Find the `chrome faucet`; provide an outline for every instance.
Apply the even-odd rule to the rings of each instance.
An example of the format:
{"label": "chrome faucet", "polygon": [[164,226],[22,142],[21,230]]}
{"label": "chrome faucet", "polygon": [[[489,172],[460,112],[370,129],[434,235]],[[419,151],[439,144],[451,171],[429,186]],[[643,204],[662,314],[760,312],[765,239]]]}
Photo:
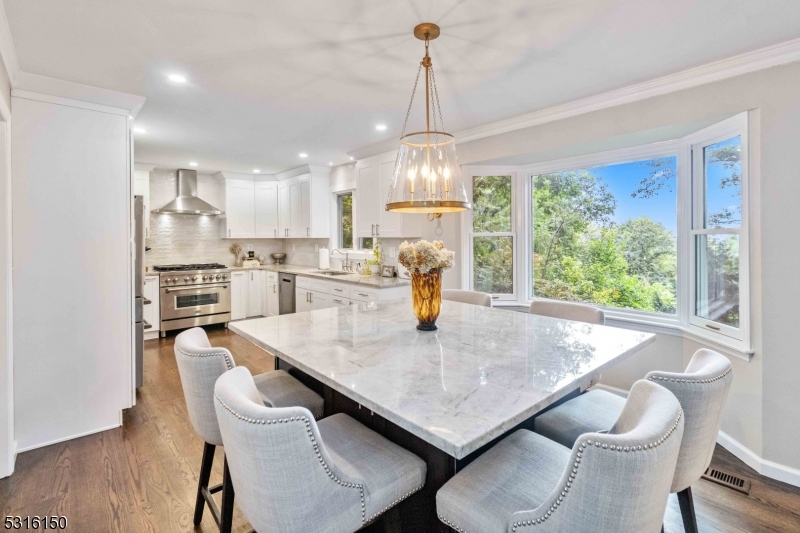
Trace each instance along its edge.
{"label": "chrome faucet", "polygon": [[333,249],[331,252],[331,257],[335,251],[341,254],[345,255],[345,259],[342,264],[342,271],[353,272],[353,263],[349,259],[349,252],[345,250]]}

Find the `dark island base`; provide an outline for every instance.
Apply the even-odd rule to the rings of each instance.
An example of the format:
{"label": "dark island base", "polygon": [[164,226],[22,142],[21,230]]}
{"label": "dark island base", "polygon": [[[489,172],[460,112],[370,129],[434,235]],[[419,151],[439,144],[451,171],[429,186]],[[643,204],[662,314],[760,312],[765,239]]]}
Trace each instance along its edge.
{"label": "dark island base", "polygon": [[[283,369],[323,397],[325,402],[324,417],[339,413],[345,413],[392,442],[415,454],[426,462],[427,472],[425,487],[398,505],[401,526],[404,533],[447,533],[454,531],[437,519],[435,496],[437,492],[448,480],[491,447],[508,435],[519,429],[533,430],[534,417],[529,418],[469,455],[462,459],[456,459],[439,449],[368,409],[361,406],[356,402],[276,357],[276,369]],[[380,522],[362,529],[363,533],[369,533],[383,531]],[[580,391],[576,389],[550,407],[554,407],[578,395]]]}

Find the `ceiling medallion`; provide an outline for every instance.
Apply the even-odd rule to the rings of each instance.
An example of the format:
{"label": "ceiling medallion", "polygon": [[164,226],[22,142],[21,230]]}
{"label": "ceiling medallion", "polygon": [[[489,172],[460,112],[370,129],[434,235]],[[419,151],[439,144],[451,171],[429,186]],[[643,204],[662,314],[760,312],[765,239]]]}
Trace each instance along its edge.
{"label": "ceiling medallion", "polygon": [[[400,140],[400,146],[394,168],[388,199],[385,207],[387,211],[410,213],[437,213],[463,211],[472,208],[467,198],[460,167],[457,161],[454,135],[445,132],[431,58],[428,53],[429,42],[440,35],[440,28],[434,23],[421,23],[414,28],[414,36],[425,42],[425,54],[419,66]],[[425,68],[425,130],[406,134],[406,129],[421,71]]]}

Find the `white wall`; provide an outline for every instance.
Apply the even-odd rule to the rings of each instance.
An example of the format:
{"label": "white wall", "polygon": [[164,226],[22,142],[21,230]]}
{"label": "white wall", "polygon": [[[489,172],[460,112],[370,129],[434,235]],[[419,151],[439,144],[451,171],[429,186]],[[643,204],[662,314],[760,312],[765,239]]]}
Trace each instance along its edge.
{"label": "white wall", "polygon": [[13,322],[13,316],[9,309],[12,298],[11,281],[11,244],[10,232],[11,228],[10,145],[10,117],[11,85],[4,61],[0,58],[0,173],[0,478],[10,475],[13,471],[15,454],[13,404],[13,350],[10,326]]}
{"label": "white wall", "polygon": [[120,114],[83,109],[78,101],[62,105],[13,96],[14,122],[12,137],[13,254],[15,401],[16,440],[20,451],[121,425],[121,409],[129,405],[131,388],[132,308],[130,256],[130,222],[131,188],[129,171],[127,111]]}
{"label": "white wall", "polygon": [[[797,312],[800,293],[796,265],[800,263],[800,247],[796,246],[796,236],[800,231],[800,220],[797,216],[797,200],[800,196],[800,105],[800,61],[648,99],[469,142],[458,144],[459,160],[464,164],[476,164],[535,151],[566,155],[576,146],[588,146],[609,138],[635,138],[638,132],[729,116],[751,110],[751,140],[754,144],[753,171],[760,174],[760,187],[752,193],[760,197],[761,213],[751,229],[751,242],[755,244],[751,260],[751,276],[755,357],[749,362],[734,359],[734,381],[721,430],[762,458],[793,469],[800,469],[800,388],[796,385],[800,367],[797,346]],[[677,352],[685,363],[698,345],[689,341],[678,344],[660,339],[652,348],[632,362],[604,375],[603,380],[621,387],[643,376],[645,370],[674,364]]]}

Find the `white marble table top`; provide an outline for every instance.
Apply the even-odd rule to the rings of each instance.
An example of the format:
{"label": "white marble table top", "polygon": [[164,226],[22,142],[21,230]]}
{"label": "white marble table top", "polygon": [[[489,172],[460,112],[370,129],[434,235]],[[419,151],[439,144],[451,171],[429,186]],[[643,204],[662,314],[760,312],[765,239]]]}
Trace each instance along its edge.
{"label": "white marble table top", "polygon": [[563,320],[443,300],[438,332],[418,332],[410,300],[406,299],[232,322],[229,329],[459,460],[655,340],[654,334]]}

